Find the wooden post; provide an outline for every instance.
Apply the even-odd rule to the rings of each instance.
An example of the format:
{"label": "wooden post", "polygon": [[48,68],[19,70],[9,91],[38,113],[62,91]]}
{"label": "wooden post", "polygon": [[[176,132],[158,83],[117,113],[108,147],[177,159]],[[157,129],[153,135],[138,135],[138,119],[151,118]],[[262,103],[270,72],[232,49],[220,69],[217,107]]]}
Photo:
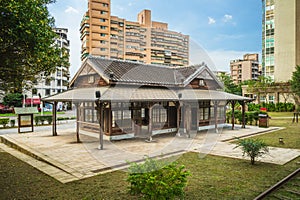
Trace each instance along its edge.
{"label": "wooden post", "polygon": [[108,130],[109,133],[108,133],[110,137],[112,134],[112,113],[111,102],[109,103],[108,114],[108,127],[109,125]]}
{"label": "wooden post", "polygon": [[99,145],[98,149],[103,150],[103,125],[102,121],[103,115],[103,105],[100,101],[99,99],[95,101],[95,102],[97,106],[97,111],[99,123]]}
{"label": "wooden post", "polygon": [[186,132],[188,136],[188,138],[190,138],[191,122],[191,107],[189,104],[185,110],[185,126]]}
{"label": "wooden post", "polygon": [[242,106],[242,128],[246,128],[245,125],[246,125],[245,116],[245,101],[243,101],[241,102]]}
{"label": "wooden post", "polygon": [[218,120],[217,111],[219,103],[219,101],[214,101],[214,111],[215,125],[215,131],[217,134],[218,130]]}
{"label": "wooden post", "polygon": [[80,143],[79,130],[80,123],[79,125],[80,117],[80,103],[75,103],[76,109],[76,129],[77,143]]}
{"label": "wooden post", "polygon": [[234,130],[235,117],[234,116],[234,108],[236,101],[234,100],[231,101],[232,109],[232,117],[231,115],[232,119],[232,130]]}
{"label": "wooden post", "polygon": [[56,100],[53,104],[52,112],[53,116],[52,117],[53,121],[52,128],[52,132],[53,136],[57,136],[57,126],[56,122],[57,112],[57,104]]}
{"label": "wooden post", "polygon": [[177,134],[179,134],[180,128],[180,111],[181,109],[180,102],[178,102],[176,103],[177,109]]}
{"label": "wooden post", "polygon": [[152,125],[153,127],[152,117],[153,105],[150,105],[149,108],[149,114],[148,118],[149,120],[148,129],[149,139],[147,140],[152,141],[152,132],[153,128]]}

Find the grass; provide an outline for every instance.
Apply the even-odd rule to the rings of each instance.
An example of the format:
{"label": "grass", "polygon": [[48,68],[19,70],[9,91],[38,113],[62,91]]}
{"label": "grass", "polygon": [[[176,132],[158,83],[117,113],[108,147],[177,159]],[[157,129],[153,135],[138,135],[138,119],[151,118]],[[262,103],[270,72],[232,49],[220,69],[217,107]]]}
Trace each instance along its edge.
{"label": "grass", "polygon": [[269,116],[277,118],[292,117],[293,117],[293,112],[268,112]]}
{"label": "grass", "polygon": [[[297,168],[297,164],[300,160],[299,158],[283,166],[264,163],[259,163],[255,165],[250,165],[248,161],[207,155],[205,158],[200,158],[198,153],[187,153],[179,158],[178,162],[185,165],[192,175],[188,179],[188,185],[186,188],[186,199],[252,199],[291,172]],[[86,179],[65,184],[59,182],[6,153],[0,153],[0,188],[1,198],[6,199],[138,199],[138,197],[129,195],[127,191],[128,184],[125,180],[127,176],[126,172],[120,171],[105,174]]]}
{"label": "grass", "polygon": [[[259,138],[265,141],[269,147],[270,146],[276,147],[287,148],[300,149],[300,123],[292,123],[292,119],[287,119],[273,118],[275,119],[270,119],[270,126],[285,127],[284,129],[277,131],[253,137],[255,138]],[[279,138],[283,138],[284,144],[280,144],[279,142]]]}
{"label": "grass", "polygon": [[[188,179],[188,185],[186,188],[186,199],[252,199],[265,190],[298,168],[299,169],[300,157],[284,165],[277,165],[257,162],[255,165],[251,165],[249,161],[208,155],[201,159],[197,153],[186,153],[179,158],[178,162],[185,165],[192,175]],[[128,184],[125,180],[127,176],[126,172],[120,171],[112,172],[81,180],[65,184],[63,184],[48,176],[29,165],[4,152],[0,152],[0,189],[1,199],[139,199],[138,197],[129,195],[127,191]],[[270,119],[271,126],[282,126],[287,128],[283,130],[259,136],[265,138],[267,143],[279,146],[278,141],[278,136],[284,134],[285,142],[284,147],[292,146],[300,149],[299,143],[293,143],[294,140],[299,141],[299,136],[300,124],[291,124],[291,119]]]}

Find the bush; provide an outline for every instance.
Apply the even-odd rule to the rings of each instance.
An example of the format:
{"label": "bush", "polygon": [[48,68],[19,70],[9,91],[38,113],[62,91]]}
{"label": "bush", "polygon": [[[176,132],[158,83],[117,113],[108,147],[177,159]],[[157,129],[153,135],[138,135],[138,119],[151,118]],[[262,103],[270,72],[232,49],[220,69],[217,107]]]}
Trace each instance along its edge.
{"label": "bush", "polygon": [[265,142],[259,139],[254,139],[251,138],[247,139],[238,139],[238,143],[236,147],[234,148],[241,147],[243,151],[243,157],[245,154],[250,157],[250,159],[252,166],[255,162],[255,159],[269,152],[269,149]]}
{"label": "bush", "polygon": [[42,116],[39,115],[34,117],[35,123],[37,125],[40,123],[43,125],[46,120],[48,124],[52,124],[53,120],[52,121],[52,116],[46,116],[48,115]]}
{"label": "bush", "polygon": [[176,162],[168,163],[148,158],[147,157],[145,163],[139,164],[135,163],[131,163],[129,169],[129,174],[127,180],[130,184],[129,191],[132,195],[142,195],[146,199],[173,199],[177,197],[183,198],[184,194],[184,189],[187,183],[187,178],[190,174],[190,172],[185,170],[185,166],[181,165],[180,167]]}
{"label": "bush", "polygon": [[13,119],[11,120],[10,121],[10,126],[13,127],[15,126],[15,120]]}
{"label": "bush", "polygon": [[9,121],[9,118],[0,118],[0,126],[1,124],[4,128],[8,125]]}
{"label": "bush", "polygon": [[273,103],[266,103],[262,102],[264,103],[258,104],[251,103],[247,104],[248,108],[248,111],[259,111],[261,107],[263,107],[267,108],[267,111],[272,112],[293,112],[295,108],[295,105],[292,103],[280,103],[280,102],[275,104]]}

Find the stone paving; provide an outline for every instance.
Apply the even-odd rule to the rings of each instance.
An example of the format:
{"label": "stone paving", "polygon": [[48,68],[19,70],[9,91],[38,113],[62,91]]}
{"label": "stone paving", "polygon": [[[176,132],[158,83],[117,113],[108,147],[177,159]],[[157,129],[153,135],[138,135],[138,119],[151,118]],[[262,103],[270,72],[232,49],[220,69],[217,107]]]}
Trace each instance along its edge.
{"label": "stone paving", "polygon": [[[197,152],[202,157],[208,154],[242,159],[246,159],[239,148],[234,149],[235,145],[228,142],[236,137],[245,137],[255,134],[261,134],[279,129],[280,128],[260,128],[249,125],[246,129],[242,129],[238,126],[233,130],[226,128],[220,129],[218,133],[211,131],[203,131],[196,134],[192,134],[190,138],[183,136],[179,137],[171,134],[167,134],[153,137],[154,141],[146,143],[145,139],[134,139],[110,142],[112,141],[104,140],[104,150],[98,150],[99,143],[98,134],[82,131],[80,135],[81,143],[76,143],[75,129],[71,129],[59,130],[58,136],[52,137],[50,128],[46,131],[22,134],[9,134],[0,136],[1,141],[8,145],[0,144],[0,149],[5,151],[30,164],[36,168],[64,183],[89,177],[102,173],[106,173],[110,171],[125,169],[128,167],[128,162],[138,162],[143,160],[146,156],[153,157],[168,157],[172,156],[172,159],[176,159],[183,153],[188,151]],[[284,164],[300,155],[300,150],[270,147],[270,154],[260,158],[260,161],[278,164]]]}

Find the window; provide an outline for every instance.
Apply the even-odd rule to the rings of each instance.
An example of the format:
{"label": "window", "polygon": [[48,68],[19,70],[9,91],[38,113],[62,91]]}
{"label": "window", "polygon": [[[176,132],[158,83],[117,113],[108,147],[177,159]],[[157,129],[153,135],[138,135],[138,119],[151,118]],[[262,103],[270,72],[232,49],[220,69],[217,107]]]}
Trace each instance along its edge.
{"label": "window", "polygon": [[199,79],[199,86],[205,86],[205,83],[203,79]]}
{"label": "window", "polygon": [[102,37],[105,37],[107,35],[104,33],[100,33],[101,38]]}
{"label": "window", "polygon": [[99,13],[103,15],[109,13],[106,11],[99,11],[101,12]]}
{"label": "window", "polygon": [[57,86],[61,86],[61,80],[57,80]]}
{"label": "window", "polygon": [[37,95],[37,89],[35,87],[33,90],[32,88],[32,93],[33,95]]}
{"label": "window", "polygon": [[106,19],[100,18],[100,22],[106,22]]}
{"label": "window", "polygon": [[46,89],[45,92],[46,96],[50,95],[50,89]]}
{"label": "window", "polygon": [[152,115],[153,123],[163,123],[167,122],[167,110],[165,109],[158,108],[154,108],[152,112]]}
{"label": "window", "polygon": [[102,7],[108,7],[108,4],[106,3],[101,4],[104,6]]}
{"label": "window", "polygon": [[125,107],[119,107],[118,110],[113,110],[112,113],[112,127],[117,127],[123,129],[129,128],[130,129],[132,124],[131,123],[131,110]]}
{"label": "window", "polygon": [[275,97],[272,95],[269,96],[269,101],[270,103],[274,103]]}
{"label": "window", "polygon": [[45,81],[45,85],[48,86],[52,85],[51,84],[51,83],[50,79],[46,79]]}
{"label": "window", "polygon": [[100,51],[106,51],[106,48],[100,48]]}
{"label": "window", "polygon": [[105,44],[107,42],[104,40],[100,40],[101,45],[102,44]]}
{"label": "window", "polygon": [[108,27],[105,26],[100,26],[100,29],[104,30]]}
{"label": "window", "polygon": [[89,75],[88,82],[89,83],[91,84],[94,83],[94,76],[92,74],[90,77]]}

